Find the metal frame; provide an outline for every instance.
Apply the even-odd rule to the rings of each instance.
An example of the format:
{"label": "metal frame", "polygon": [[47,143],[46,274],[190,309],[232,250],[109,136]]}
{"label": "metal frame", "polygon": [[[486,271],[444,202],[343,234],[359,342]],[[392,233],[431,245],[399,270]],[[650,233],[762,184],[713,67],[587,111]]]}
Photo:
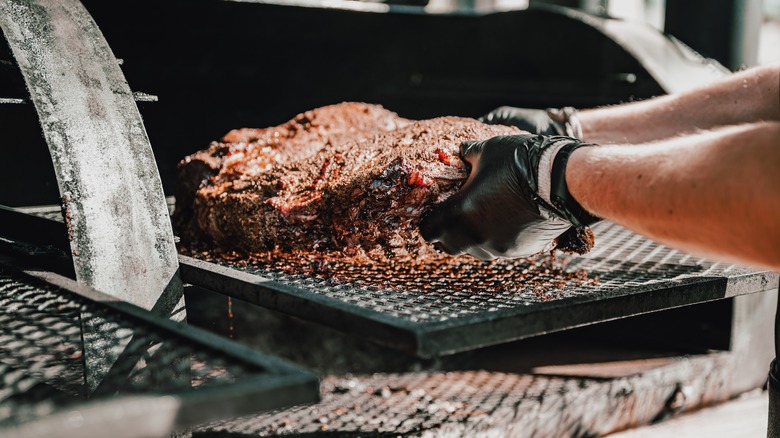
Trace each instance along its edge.
{"label": "metal frame", "polygon": [[[194,390],[174,391],[169,393],[136,395],[107,398],[102,397],[67,408],[36,420],[0,430],[0,436],[21,436],[52,437],[76,434],[80,436],[105,436],[110,432],[113,437],[163,435],[214,419],[227,418],[319,400],[319,378],[306,370],[281,359],[257,351],[201,329],[164,319],[136,306],[122,301],[55,273],[21,267],[6,259],[0,259],[0,267],[30,278],[34,282],[39,282],[109,308],[118,313],[163,332],[168,336],[185,340],[213,353],[218,357],[226,358],[263,371],[229,384],[215,385]],[[80,420],[73,421],[75,414]]]}
{"label": "metal frame", "polygon": [[424,358],[429,358],[619,318],[774,289],[778,284],[778,275],[770,272],[754,272],[744,271],[734,276],[686,278],[641,286],[629,286],[614,290],[606,296],[601,294],[590,297],[567,298],[564,302],[551,302],[500,310],[484,314],[480,318],[454,319],[442,322],[418,323],[391,316],[247,272],[180,255],[182,278],[186,281],[255,304],[362,336],[381,344],[400,349]]}
{"label": "metal frame", "polygon": [[[591,324],[688,305],[770,290],[777,288],[780,277],[774,272],[727,266],[725,271],[711,268],[700,273],[684,274],[671,278],[664,278],[644,284],[625,285],[597,293],[485,312],[466,318],[455,318],[445,321],[412,321],[360,306],[240,268],[222,265],[179,254],[179,261],[182,279],[186,282],[264,307],[332,327],[423,358],[430,358]],[[15,209],[0,209],[0,219],[23,223],[28,215]],[[62,222],[47,220],[35,227],[51,234],[64,229]],[[29,211],[50,216],[59,215],[59,209],[53,206],[34,209]],[[659,245],[632,233],[634,243],[661,250]],[[599,252],[598,242],[593,252],[579,260],[586,262],[596,256],[606,261],[610,260],[609,256]],[[15,228],[16,239],[23,240],[35,230]]]}

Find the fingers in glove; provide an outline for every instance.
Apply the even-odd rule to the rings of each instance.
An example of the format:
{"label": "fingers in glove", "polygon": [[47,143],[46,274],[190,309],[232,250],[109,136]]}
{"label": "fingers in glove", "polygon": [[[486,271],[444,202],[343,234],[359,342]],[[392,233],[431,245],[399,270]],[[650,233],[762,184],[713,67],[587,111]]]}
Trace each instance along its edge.
{"label": "fingers in glove", "polygon": [[[439,248],[450,255],[459,255],[467,252],[469,253],[483,243],[484,239],[480,238],[472,226],[459,222],[449,224],[444,234],[439,239],[437,243]],[[477,252],[481,255],[483,253]],[[485,255],[489,257],[489,254]]]}
{"label": "fingers in glove", "polygon": [[429,242],[438,244],[436,248],[452,255],[460,255],[470,247],[484,243],[484,239],[478,232],[476,227],[469,221],[468,217],[463,215],[462,203],[464,198],[463,192],[459,192],[440,205],[433,211],[422,219],[420,229],[422,237]]}
{"label": "fingers in glove", "polygon": [[420,224],[420,231],[423,238],[427,241],[433,243],[438,241],[444,235],[449,211],[447,203],[446,202],[432,210],[432,211],[422,218]]}
{"label": "fingers in glove", "polygon": [[441,252],[443,252],[452,256],[457,256],[463,254],[467,246],[455,246],[449,245],[440,241],[433,244],[434,248]]}
{"label": "fingers in glove", "polygon": [[422,218],[420,225],[421,236],[427,241],[432,242],[439,241],[445,232],[447,225],[453,221],[457,221],[462,211],[463,200],[467,195],[468,191],[467,187],[472,177],[476,172],[476,165],[480,154],[484,145],[485,141],[466,141],[461,144],[460,148],[461,156],[472,165],[470,176],[459,192],[455,194],[439,205],[435,207],[432,211]]}
{"label": "fingers in glove", "polygon": [[463,141],[460,146],[460,156],[472,166],[472,173],[473,173],[479,158],[485,146],[486,141]]}
{"label": "fingers in glove", "polygon": [[508,121],[511,116],[512,112],[515,108],[508,106],[502,106],[497,108],[477,119],[479,121],[483,123],[490,124],[503,124]]}
{"label": "fingers in glove", "polygon": [[[434,247],[438,250],[454,256],[462,254],[479,242],[474,237],[474,233],[471,228],[450,220],[448,223],[440,227],[439,235],[435,238],[430,240],[426,239],[432,242]],[[425,234],[422,235],[425,239]]]}
{"label": "fingers in glove", "polygon": [[502,255],[511,258],[527,257],[542,252],[550,251],[555,248],[555,239],[568,228],[570,224],[563,222],[545,220],[535,223],[519,233],[514,241]]}
{"label": "fingers in glove", "polygon": [[446,244],[440,241],[433,244],[434,248],[449,255],[456,256],[464,254],[468,254],[480,260],[487,261],[497,259],[496,255],[478,245],[474,245],[473,242],[469,243],[452,243]]}
{"label": "fingers in glove", "polygon": [[474,257],[484,261],[493,260],[497,258],[498,256],[492,253],[488,250],[480,246],[475,246],[468,248],[465,252],[470,255]]}
{"label": "fingers in glove", "polygon": [[441,240],[445,235],[452,224],[458,223],[462,212],[462,206],[467,190],[462,189],[440,204],[435,207],[426,215],[421,219],[420,226],[420,231],[423,238],[427,241],[432,243]]}
{"label": "fingers in glove", "polygon": [[549,115],[546,110],[529,108],[519,108],[507,106],[502,106],[492,111],[478,120],[487,124],[499,124],[503,125],[514,126],[522,130],[535,134],[556,135],[560,135]]}

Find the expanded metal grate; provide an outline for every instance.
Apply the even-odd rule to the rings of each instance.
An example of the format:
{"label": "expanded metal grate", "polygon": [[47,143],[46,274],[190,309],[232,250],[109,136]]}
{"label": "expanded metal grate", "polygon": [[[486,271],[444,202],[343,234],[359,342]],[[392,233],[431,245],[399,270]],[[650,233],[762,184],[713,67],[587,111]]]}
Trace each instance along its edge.
{"label": "expanded metal grate", "polygon": [[750,273],[746,268],[711,262],[662,246],[613,224],[606,224],[596,227],[600,243],[585,257],[558,255],[554,260],[545,255],[531,260],[482,262],[466,257],[455,263],[410,265],[363,264],[357,265],[335,261],[323,261],[315,258],[290,262],[283,269],[273,265],[247,266],[245,260],[225,261],[207,257],[209,261],[290,285],[307,289],[321,295],[412,322],[440,322],[485,312],[493,312],[505,308],[566,300],[603,294],[609,290],[688,278],[719,277]]}
{"label": "expanded metal grate", "polygon": [[602,436],[625,428],[648,423],[671,412],[668,403],[680,389],[678,381],[686,381],[684,409],[691,409],[726,398],[730,371],[719,358],[705,357],[676,364],[665,369],[669,379],[653,378],[652,373],[608,380],[481,371],[426,372],[326,377],[322,384],[322,401],[315,405],[300,407],[206,425],[194,431],[193,437],[253,437],[276,436],[313,437],[331,436],[346,437],[417,437],[444,436],[587,437]]}
{"label": "expanded metal grate", "polygon": [[[214,258],[207,254],[180,257],[182,280],[293,315],[344,330],[423,357],[432,357],[593,323],[691,304],[777,288],[778,278],[776,273],[701,259],[661,245],[612,223],[603,222],[595,225],[596,245],[586,256],[560,256],[555,260],[479,262],[465,257],[456,264],[402,265],[353,265],[311,257],[302,257],[294,262],[264,264]],[[59,216],[58,209],[48,209],[50,217]],[[46,208],[29,210],[35,214],[45,214]]]}
{"label": "expanded metal grate", "polygon": [[[121,303],[100,303],[0,265],[0,434],[56,413],[73,411],[87,403],[119,402],[139,396],[175,396],[178,400],[177,422],[204,422],[213,416],[220,417],[226,412],[237,414],[317,400],[317,380],[315,376],[283,361],[237,346],[219,346],[230,342],[196,329],[151,316],[143,310]],[[133,426],[133,418],[124,420],[120,404],[120,411],[109,418],[82,418],[82,422],[97,421],[105,434]],[[256,398],[257,402],[246,402],[247,395]]]}
{"label": "expanded metal grate", "polygon": [[614,224],[602,222],[594,228],[597,244],[586,256],[566,256],[551,260],[481,262],[465,257],[459,264],[401,265],[354,265],[314,259],[300,260],[287,266],[248,264],[243,260],[215,260],[207,255],[180,258],[184,280],[255,303],[356,333],[384,344],[404,349],[423,357],[440,355],[601,321],[771,289],[777,286],[777,274],[697,258],[653,242]]}

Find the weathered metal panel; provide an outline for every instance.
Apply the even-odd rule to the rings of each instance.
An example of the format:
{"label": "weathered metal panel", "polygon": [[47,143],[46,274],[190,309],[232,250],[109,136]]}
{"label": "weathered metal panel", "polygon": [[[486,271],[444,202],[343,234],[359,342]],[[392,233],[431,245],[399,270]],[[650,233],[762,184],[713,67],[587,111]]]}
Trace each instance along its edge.
{"label": "weathered metal panel", "polygon": [[[145,308],[169,313],[180,300],[181,288],[177,273],[178,266],[171,225],[154,156],[132,93],[108,44],[85,8],[76,0],[1,0],[0,5],[0,25],[23,75],[51,153],[62,198],[78,280],[95,288]],[[163,294],[169,284],[172,291]]]}

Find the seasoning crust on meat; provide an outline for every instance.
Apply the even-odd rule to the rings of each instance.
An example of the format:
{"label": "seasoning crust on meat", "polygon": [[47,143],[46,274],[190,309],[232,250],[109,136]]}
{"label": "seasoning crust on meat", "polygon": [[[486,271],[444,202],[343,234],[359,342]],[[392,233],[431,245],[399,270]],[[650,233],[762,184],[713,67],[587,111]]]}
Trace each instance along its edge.
{"label": "seasoning crust on meat", "polygon": [[183,239],[190,242],[209,237],[200,228],[194,215],[196,198],[201,196],[200,189],[208,187],[215,191],[241,185],[273,167],[305,159],[317,153],[329,143],[342,143],[354,138],[360,138],[375,132],[392,130],[403,126],[409,122],[380,106],[360,103],[341,103],[304,112],[282,125],[260,129],[248,128],[231,130],[219,141],[212,142],[209,147],[186,157],[179,163],[176,196],[176,208],[173,219],[175,226]]}
{"label": "seasoning crust on meat", "polygon": [[442,258],[419,234],[418,221],[430,208],[456,192],[468,176],[468,169],[458,155],[459,145],[465,140],[484,140],[495,136],[521,133],[514,127],[484,124],[469,118],[446,117],[417,121],[406,120],[378,106],[359,103],[343,103],[309,111],[278,127],[234,130],[207,149],[186,157],[179,165],[179,184],[174,222],[185,244],[206,244],[212,247],[249,253],[268,251],[307,251],[339,253],[347,257],[366,257],[377,261],[414,258]]}

